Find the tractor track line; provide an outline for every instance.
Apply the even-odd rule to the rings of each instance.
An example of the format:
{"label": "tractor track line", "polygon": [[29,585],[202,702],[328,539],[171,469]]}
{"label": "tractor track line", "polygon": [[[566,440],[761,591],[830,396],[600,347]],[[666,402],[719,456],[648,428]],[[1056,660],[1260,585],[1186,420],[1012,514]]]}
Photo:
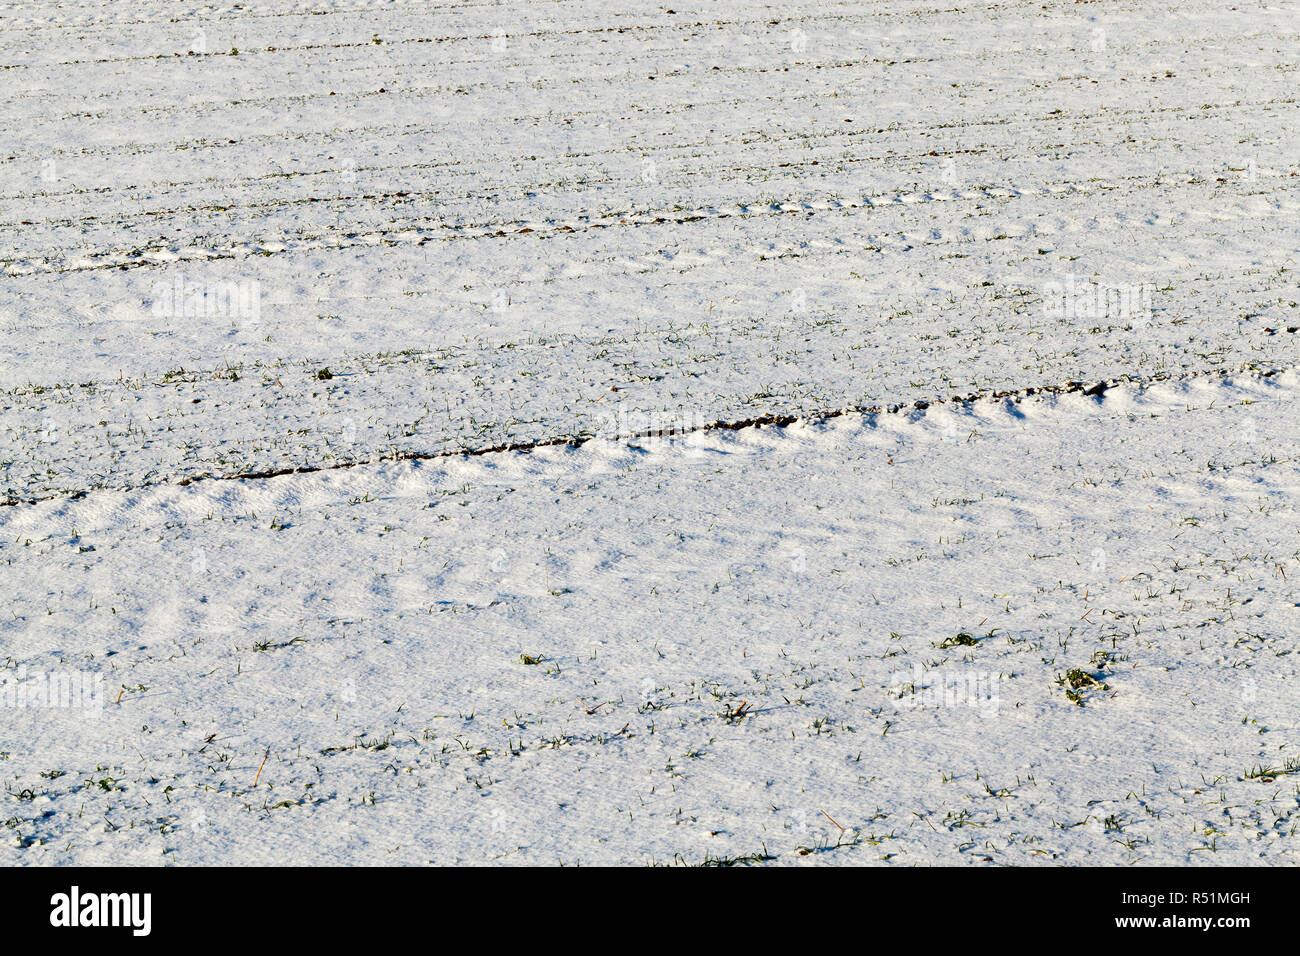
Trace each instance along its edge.
{"label": "tractor track line", "polygon": [[[1146,376],[1124,376],[1091,383],[1076,381],[983,393],[971,393],[936,399],[880,405],[848,406],[796,414],[769,413],[743,419],[714,421],[700,425],[654,428],[618,437],[622,443],[716,431],[738,431],[766,426],[782,428],[801,422],[818,423],[853,414],[880,416],[922,411],[932,407],[963,406],[982,401],[1010,401],[1016,403],[1033,396],[1078,394],[1099,399],[1110,388],[1135,384],[1142,388],[1166,382],[1224,378],[1245,373],[1264,380],[1283,374],[1289,367],[1261,367],[1248,363],[1236,367],[1163,373]],[[389,462],[478,457],[501,453],[526,452],[549,447],[580,447],[600,437],[593,434],[575,434],[490,446],[426,452],[400,451],[363,459],[215,475],[205,474],[114,488],[83,489],[30,498],[10,497],[0,501],[0,508],[33,505],[52,500],[81,500],[94,491],[130,491],[163,486],[185,487],[202,482],[258,480],[312,473],[345,470]]]}

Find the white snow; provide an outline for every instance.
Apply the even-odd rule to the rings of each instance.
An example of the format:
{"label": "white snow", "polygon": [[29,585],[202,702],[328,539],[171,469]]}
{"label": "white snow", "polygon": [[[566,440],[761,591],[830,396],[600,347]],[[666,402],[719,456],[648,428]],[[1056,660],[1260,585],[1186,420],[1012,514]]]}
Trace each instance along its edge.
{"label": "white snow", "polygon": [[[3,863],[1294,863],[1300,794],[1297,489],[1297,159],[1294,8],[1264,4],[985,5],[692,3],[425,4],[58,4],[37,0],[0,12],[0,109],[13,136],[0,152],[0,694]],[[59,706],[18,706],[56,674]],[[789,427],[712,425],[796,415]],[[1112,381],[1101,395],[1042,387]]]}

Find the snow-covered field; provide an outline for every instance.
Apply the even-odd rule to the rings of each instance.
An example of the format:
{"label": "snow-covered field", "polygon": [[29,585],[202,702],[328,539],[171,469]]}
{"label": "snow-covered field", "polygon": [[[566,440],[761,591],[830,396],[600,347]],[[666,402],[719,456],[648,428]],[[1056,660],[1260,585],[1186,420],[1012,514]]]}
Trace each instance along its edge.
{"label": "snow-covered field", "polygon": [[0,343],[0,775],[0,863],[1296,863],[1299,843],[1300,415],[1300,127],[1295,4],[1105,3],[431,3],[414,0],[206,5],[34,0],[0,7]]}

